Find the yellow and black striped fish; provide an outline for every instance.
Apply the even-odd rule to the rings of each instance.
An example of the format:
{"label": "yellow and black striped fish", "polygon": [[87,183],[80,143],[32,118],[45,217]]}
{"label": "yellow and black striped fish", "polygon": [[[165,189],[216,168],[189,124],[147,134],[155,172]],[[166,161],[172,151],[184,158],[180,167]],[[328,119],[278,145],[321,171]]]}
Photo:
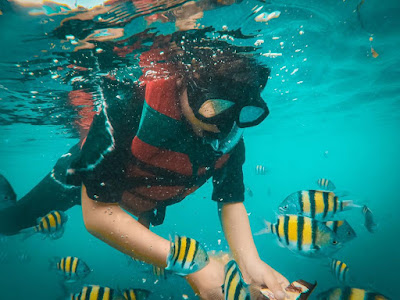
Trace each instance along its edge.
{"label": "yellow and black striped fish", "polygon": [[171,242],[171,246],[169,254],[167,258],[167,266],[165,269],[173,272],[179,275],[185,276],[189,274],[193,273],[201,269],[206,266],[209,262],[209,258],[206,251],[201,244],[197,241],[191,238],[175,235],[174,243]]}
{"label": "yellow and black striped fish", "polygon": [[154,275],[159,278],[166,279],[165,269],[164,268],[153,265],[152,267],[152,271],[153,275]]}
{"label": "yellow and black striped fish", "polygon": [[139,289],[127,289],[122,292],[124,299],[129,300],[144,300],[148,298],[151,292],[149,290]]}
{"label": "yellow and black striped fish", "polygon": [[339,239],[343,242],[347,242],[353,239],[357,236],[355,231],[354,230],[346,220],[335,220],[331,221],[326,221],[324,224],[334,232]]}
{"label": "yellow and black striped fish", "polygon": [[305,256],[314,257],[326,256],[335,252],[341,248],[342,242],[335,234],[332,230],[327,227],[324,223],[308,217],[295,215],[279,215],[276,224],[265,221],[266,228],[257,234],[272,233],[277,236],[279,242],[285,247],[294,252]]}
{"label": "yellow and black striped fish", "polygon": [[256,165],[255,170],[256,175],[266,175],[268,171],[266,167],[262,165]]}
{"label": "yellow and black striped fish", "polygon": [[333,192],[316,190],[303,190],[291,194],[280,204],[279,209],[280,213],[285,214],[298,214],[321,220],[325,220],[334,217],[336,213],[355,207],[352,200],[340,200]]}
{"label": "yellow and black striped fish", "polygon": [[341,288],[337,286],[336,288],[332,288],[324,292],[320,293],[317,297],[317,299],[322,300],[388,300],[391,299],[387,297],[375,292],[351,287],[345,287]]}
{"label": "yellow and black striped fish", "polygon": [[55,266],[64,277],[68,281],[73,281],[80,280],[88,276],[91,270],[86,263],[77,257],[68,256],[60,259],[55,258],[51,263],[51,267]]}
{"label": "yellow and black striped fish", "polygon": [[97,285],[84,286],[80,293],[75,294],[71,294],[70,299],[71,300],[126,300],[122,294],[115,290],[108,287],[104,287]]}
{"label": "yellow and black striped fish", "polygon": [[37,220],[37,225],[33,227],[22,230],[21,233],[24,233],[26,238],[36,233],[42,234],[52,239],[57,239],[61,238],[64,232],[65,224],[68,220],[68,216],[64,212],[54,210],[56,211],[52,211],[43,217]]}
{"label": "yellow and black striped fish", "polygon": [[248,286],[244,281],[240,270],[236,262],[232,259],[225,267],[225,277],[223,287],[222,285],[225,300],[250,300],[250,294]]}
{"label": "yellow and black striped fish", "polygon": [[349,270],[348,266],[344,262],[334,259],[332,259],[331,264],[331,270],[336,279],[341,283],[345,283],[347,278],[347,274]]}
{"label": "yellow and black striped fish", "polygon": [[317,183],[319,187],[326,190],[331,191],[335,190],[336,188],[333,182],[328,179],[322,178],[321,178],[317,180]]}

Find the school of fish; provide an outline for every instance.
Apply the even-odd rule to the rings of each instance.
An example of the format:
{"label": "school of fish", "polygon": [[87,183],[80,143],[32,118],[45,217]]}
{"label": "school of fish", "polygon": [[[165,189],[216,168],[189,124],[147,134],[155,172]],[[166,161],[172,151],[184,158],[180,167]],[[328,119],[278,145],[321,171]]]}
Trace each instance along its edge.
{"label": "school of fish", "polygon": [[321,293],[316,297],[322,300],[341,300],[390,299],[376,292],[356,287],[356,283],[353,278],[349,278],[349,266],[344,262],[331,256],[358,236],[349,223],[340,216],[342,212],[361,208],[361,212],[364,217],[364,225],[367,231],[371,233],[376,232],[378,226],[374,219],[373,213],[366,205],[362,206],[356,204],[351,200],[341,200],[333,191],[337,188],[331,180],[324,178],[319,178],[316,183],[322,190],[304,190],[293,192],[282,201],[278,207],[279,215],[274,223],[264,220],[265,227],[254,235],[267,234],[273,234],[281,245],[298,255],[313,258],[331,258],[330,269],[340,286]]}
{"label": "school of fish", "polygon": [[[374,233],[378,226],[375,221],[372,212],[366,205],[361,206],[354,204],[352,200],[341,200],[333,191],[336,187],[331,180],[321,178],[316,181],[322,190],[304,190],[295,192],[286,197],[278,207],[279,214],[274,223],[265,221],[265,228],[256,234],[273,234],[282,246],[299,255],[314,258],[330,257],[350,241],[357,237],[356,233],[347,220],[337,219],[343,211],[360,208],[365,220],[364,226],[370,233]],[[206,266],[209,262],[210,258],[203,245],[195,239],[183,236],[176,235],[170,245],[170,251],[166,261],[166,268],[152,265],[152,272],[155,277],[161,279],[166,279],[166,271],[183,276],[196,272]],[[352,286],[353,281],[349,280],[349,268],[347,263],[331,257],[330,268],[339,285],[317,295],[318,300],[362,300],[366,299],[383,300],[390,299],[377,292]],[[267,288],[252,289],[244,280],[238,264],[233,260],[230,254],[224,253],[225,275],[224,283],[221,287],[225,300],[249,300],[262,294],[266,299],[274,299],[272,291]],[[152,292],[144,289],[130,289],[121,290],[98,285],[83,285],[80,292],[71,294],[68,299],[75,300],[146,300]],[[55,240],[63,236],[68,217],[63,211],[52,211],[37,220],[37,225],[21,231],[24,239],[36,234]],[[77,282],[82,283],[92,271],[82,259],[72,256],[50,259],[50,269],[56,269],[64,282]],[[287,300],[307,300],[316,287],[316,282],[312,284],[302,280],[298,280],[291,283],[286,289]],[[0,177],[0,183],[3,187],[3,193],[1,201],[4,208],[15,204],[15,193],[4,177]],[[266,171],[265,167],[258,165],[255,170],[258,175],[265,175]],[[252,190],[247,188],[248,196],[253,196]],[[135,258],[130,257],[130,261],[139,261]],[[183,299],[188,299],[187,295],[183,295]]]}

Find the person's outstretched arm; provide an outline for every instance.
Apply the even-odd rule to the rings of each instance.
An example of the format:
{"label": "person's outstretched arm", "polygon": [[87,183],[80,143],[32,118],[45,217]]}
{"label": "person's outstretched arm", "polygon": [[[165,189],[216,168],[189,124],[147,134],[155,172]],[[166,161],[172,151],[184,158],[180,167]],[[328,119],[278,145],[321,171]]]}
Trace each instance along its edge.
{"label": "person's outstretched arm", "polygon": [[236,262],[238,263],[246,282],[250,284],[254,284],[258,286],[265,285],[274,293],[275,298],[281,300],[285,299],[285,295],[282,286],[286,287],[290,284],[287,279],[261,260],[254,243],[247,213],[243,203],[240,202],[236,203],[231,203],[223,204],[222,207],[221,216],[224,233]]}
{"label": "person's outstretched arm", "polygon": [[[88,197],[85,186],[82,186],[82,207],[84,222],[88,231],[111,246],[126,254],[142,260],[148,263],[166,268],[166,262],[170,247],[169,241],[155,234],[136,220],[122,209],[116,204],[104,203],[93,200]],[[223,299],[222,293],[220,287],[223,282],[224,272],[224,266],[217,261],[211,258],[209,264],[201,270],[189,275],[185,277],[196,293],[201,293],[201,291],[214,291],[210,297],[200,295],[202,299],[214,300]]]}
{"label": "person's outstretched arm", "polygon": [[166,261],[170,248],[170,242],[167,240],[157,235],[141,224],[121,208],[118,204],[104,203],[93,200],[88,197],[84,184],[82,187],[82,209],[84,222],[86,227],[89,232],[113,247],[126,254],[155,265],[166,268]]}

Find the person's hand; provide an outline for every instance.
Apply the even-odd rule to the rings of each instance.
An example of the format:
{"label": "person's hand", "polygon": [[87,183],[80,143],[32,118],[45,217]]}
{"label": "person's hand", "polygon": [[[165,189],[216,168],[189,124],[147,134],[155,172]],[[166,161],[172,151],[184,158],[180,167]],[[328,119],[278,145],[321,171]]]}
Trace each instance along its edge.
{"label": "person's hand", "polygon": [[255,299],[266,299],[259,291],[260,288],[267,287],[273,292],[275,299],[280,300],[284,300],[286,296],[285,289],[290,283],[285,277],[261,260],[257,259],[247,263],[244,270],[241,268],[245,282],[250,285],[251,293],[253,295],[260,295]]}
{"label": "person's hand", "polygon": [[210,257],[210,261],[208,265],[202,269],[192,274],[186,276],[186,279],[196,293],[201,299],[206,300],[223,300],[224,298],[221,287],[224,281],[224,267],[223,263],[212,257]]}

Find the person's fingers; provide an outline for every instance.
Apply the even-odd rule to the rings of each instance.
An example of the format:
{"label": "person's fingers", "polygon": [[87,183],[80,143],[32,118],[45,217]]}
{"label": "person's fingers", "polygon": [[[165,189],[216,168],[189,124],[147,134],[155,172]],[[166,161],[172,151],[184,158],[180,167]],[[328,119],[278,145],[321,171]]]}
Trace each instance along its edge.
{"label": "person's fingers", "polygon": [[289,286],[290,282],[289,283],[288,279],[278,272],[274,270],[274,273],[275,277],[283,288],[285,288]]}
{"label": "person's fingers", "polygon": [[273,273],[269,273],[265,275],[264,276],[263,281],[265,282],[264,283],[272,292],[273,293],[276,300],[284,300],[286,296],[286,295],[281,285],[281,284],[274,275]]}

